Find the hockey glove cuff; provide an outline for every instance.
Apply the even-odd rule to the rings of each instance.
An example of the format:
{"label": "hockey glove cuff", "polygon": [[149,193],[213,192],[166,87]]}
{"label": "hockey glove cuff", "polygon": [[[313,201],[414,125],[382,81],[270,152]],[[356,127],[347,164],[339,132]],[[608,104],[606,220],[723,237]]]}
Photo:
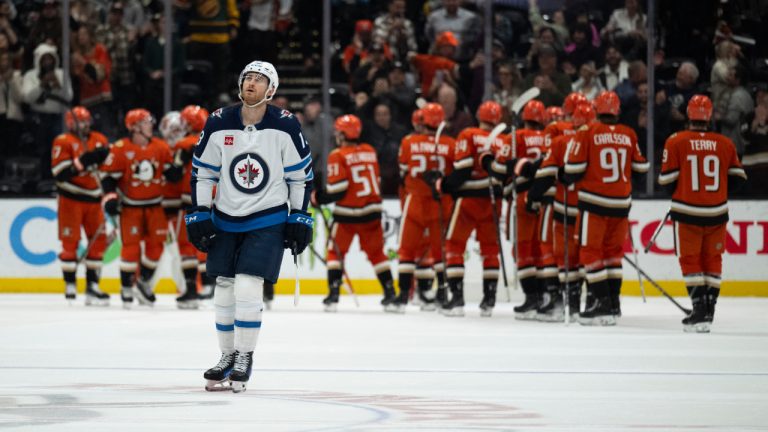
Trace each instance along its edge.
{"label": "hockey glove cuff", "polygon": [[309,213],[299,210],[292,210],[288,218],[285,231],[284,247],[291,250],[298,255],[304,251],[311,241],[313,229],[313,218]]}
{"label": "hockey glove cuff", "polygon": [[[80,171],[84,170],[96,165],[100,165],[106,159],[109,154],[109,149],[106,147],[99,147],[86,152],[81,155],[75,162],[75,166],[77,166]],[[80,166],[82,167],[78,166],[78,161]]]}
{"label": "hockey glove cuff", "polygon": [[201,252],[207,252],[212,244],[216,236],[216,231],[211,216],[211,208],[199,206],[188,210],[188,214],[184,217],[189,241]]}
{"label": "hockey glove cuff", "polygon": [[106,213],[111,216],[117,216],[120,212],[119,199],[117,193],[111,192],[106,194],[102,199],[102,205]]}

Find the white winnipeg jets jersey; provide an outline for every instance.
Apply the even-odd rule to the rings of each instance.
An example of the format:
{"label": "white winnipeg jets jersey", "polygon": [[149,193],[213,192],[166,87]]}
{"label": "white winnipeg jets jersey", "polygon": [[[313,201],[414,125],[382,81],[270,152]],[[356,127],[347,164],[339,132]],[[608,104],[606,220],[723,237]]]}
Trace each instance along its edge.
{"label": "white winnipeg jets jersey", "polygon": [[[231,232],[244,232],[286,222],[289,208],[307,211],[313,176],[310,149],[297,120],[289,111],[268,106],[261,123],[244,127],[241,117],[241,104],[228,107],[219,109],[210,115],[201,134],[193,156],[192,197],[194,206],[213,206],[213,220],[218,229]],[[214,184],[217,193],[212,197]]]}

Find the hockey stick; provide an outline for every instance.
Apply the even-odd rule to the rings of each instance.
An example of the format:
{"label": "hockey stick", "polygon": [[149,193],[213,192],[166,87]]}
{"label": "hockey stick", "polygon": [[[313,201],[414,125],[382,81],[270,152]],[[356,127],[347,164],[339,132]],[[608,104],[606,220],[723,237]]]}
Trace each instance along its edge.
{"label": "hockey stick", "polygon": [[[438,221],[441,246],[441,261],[443,268],[443,279],[447,282],[447,266],[445,253],[446,245],[446,230],[444,218],[444,214],[442,202],[442,198],[437,194],[438,214]],[[446,125],[445,121],[441,121],[436,131],[434,139],[435,140],[434,157],[438,161],[437,157],[440,137]]]}
{"label": "hockey stick", "polygon": [[623,258],[631,265],[637,269],[640,274],[644,277],[656,288],[676,306],[683,312],[687,315],[691,313],[691,310],[686,308],[681,305],[671,296],[657,283],[651,278],[634,262],[625,255]]}
{"label": "hockey stick", "polygon": [[298,306],[299,302],[300,292],[299,271],[299,267],[297,259],[298,254],[296,250],[296,245],[295,241],[291,248],[291,252],[293,256],[293,260],[295,268],[295,279],[294,302],[294,307]]}
{"label": "hockey stick", "polygon": [[[564,311],[565,315],[564,320],[566,326],[570,325],[570,282],[569,251],[568,222],[568,189],[570,185],[564,185],[563,204],[564,208],[563,221],[564,257],[564,266],[565,272],[564,276],[565,288],[563,291],[564,303]],[[566,147],[563,163],[563,166],[567,165],[569,153],[570,153],[574,140],[570,139]]]}
{"label": "hockey stick", "polygon": [[[346,283],[342,283],[342,287],[345,288],[345,291],[352,296],[356,307],[359,307],[359,300],[352,285],[351,279],[348,275],[344,263],[344,257],[341,253],[339,248],[332,234],[332,224],[328,221],[322,208],[322,206],[317,207],[320,214],[327,232],[326,249],[327,251],[327,244],[330,243],[339,260],[343,278],[345,279]],[[323,263],[327,266],[327,261],[323,259]]]}
{"label": "hockey stick", "polygon": [[644,250],[644,253],[648,253],[650,249],[655,243],[655,242],[663,227],[664,226],[671,215],[671,210],[669,210],[661,222],[658,226],[649,242],[646,246]]}
{"label": "hockey stick", "polygon": [[634,260],[638,265],[638,280],[642,298],[644,303],[646,303],[646,299],[643,281],[642,275],[640,274],[639,267],[639,262],[638,257],[637,250],[634,243],[631,227],[629,228],[628,233],[630,239],[631,247],[633,252]]}
{"label": "hockey stick", "polygon": [[[342,285],[348,293],[353,297],[355,303],[359,308],[359,302],[357,297],[354,291],[350,288],[351,284],[351,280],[345,271],[342,272],[343,276],[345,280],[345,284]],[[327,269],[327,260],[322,257],[313,247],[309,246],[311,252]]]}
{"label": "hockey stick", "polygon": [[179,245],[178,242],[178,235],[180,228],[180,223],[182,219],[182,210],[178,209],[175,226],[172,221],[168,221],[170,243],[169,241],[170,248],[168,252],[171,258],[171,262],[170,262],[172,278],[176,284],[180,294],[184,294],[186,291],[186,283],[183,272]]}
{"label": "hockey stick", "polygon": [[83,253],[78,257],[76,262],[76,266],[79,266],[86,258],[88,254],[91,250],[96,239],[105,231],[106,225],[106,218],[99,226],[96,232],[88,239],[88,243]]}
{"label": "hockey stick", "polygon": [[[510,293],[502,244],[502,240],[499,223],[499,217],[496,212],[496,200],[493,185],[493,177],[488,173],[488,187],[491,204],[491,209],[499,250],[500,261],[504,285],[507,296],[507,301],[511,302],[511,293]],[[488,150],[490,151],[497,137],[507,128],[507,123],[502,122],[495,126],[488,136],[487,140],[488,146]]]}

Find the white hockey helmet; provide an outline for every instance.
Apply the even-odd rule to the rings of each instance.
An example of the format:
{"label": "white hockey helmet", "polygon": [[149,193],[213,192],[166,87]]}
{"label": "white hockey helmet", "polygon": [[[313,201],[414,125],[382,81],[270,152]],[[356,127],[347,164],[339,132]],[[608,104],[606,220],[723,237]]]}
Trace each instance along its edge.
{"label": "white hockey helmet", "polygon": [[239,76],[238,83],[238,91],[242,91],[242,86],[244,79],[247,74],[252,72],[261,74],[265,76],[269,79],[269,85],[273,90],[273,95],[279,85],[279,80],[277,72],[273,65],[271,63],[262,61],[253,61],[244,67]]}
{"label": "white hockey helmet", "polygon": [[188,127],[185,121],[183,120],[179,111],[170,111],[164,115],[159,124],[159,130],[163,138],[172,146],[187,134]]}

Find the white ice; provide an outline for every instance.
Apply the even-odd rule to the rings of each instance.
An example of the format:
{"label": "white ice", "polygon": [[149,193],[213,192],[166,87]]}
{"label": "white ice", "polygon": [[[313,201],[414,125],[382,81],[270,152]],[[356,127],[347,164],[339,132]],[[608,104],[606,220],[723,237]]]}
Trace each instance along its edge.
{"label": "white ice", "polygon": [[516,431],[751,431],[768,429],[768,299],[721,298],[711,334],[685,334],[680,327],[681,312],[664,298],[625,298],[619,326],[610,329],[514,321],[511,308],[521,295],[516,291],[512,303],[501,302],[492,318],[480,318],[476,304],[468,304],[465,318],[447,318],[413,308],[404,315],[383,314],[375,296],[363,297],[359,309],[345,296],[336,315],[322,312],[319,297],[304,296],[296,309],[290,297],[278,296],[272,310],[265,313],[249,389],[243,394],[204,392],[202,372],[219,360],[211,306],[199,311],[176,311],[172,296],[161,296],[154,309],[123,310],[114,294],[111,308],[84,307],[82,295],[72,307],[67,305],[62,295],[3,295],[0,299],[0,430],[48,431],[314,431],[499,430]]}

